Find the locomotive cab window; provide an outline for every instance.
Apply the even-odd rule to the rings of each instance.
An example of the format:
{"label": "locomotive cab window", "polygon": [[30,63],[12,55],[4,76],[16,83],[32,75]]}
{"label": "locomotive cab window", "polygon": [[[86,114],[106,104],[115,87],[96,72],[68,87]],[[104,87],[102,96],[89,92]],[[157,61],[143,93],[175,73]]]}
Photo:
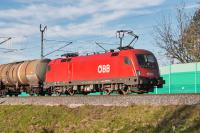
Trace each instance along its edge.
{"label": "locomotive cab window", "polygon": [[154,56],[150,54],[148,55],[139,54],[137,55],[136,55],[138,62],[139,65],[143,68],[153,68],[151,69],[157,68],[157,64],[156,60]]}
{"label": "locomotive cab window", "polygon": [[128,65],[131,65],[131,62],[129,58],[128,57],[124,57],[124,63]]}

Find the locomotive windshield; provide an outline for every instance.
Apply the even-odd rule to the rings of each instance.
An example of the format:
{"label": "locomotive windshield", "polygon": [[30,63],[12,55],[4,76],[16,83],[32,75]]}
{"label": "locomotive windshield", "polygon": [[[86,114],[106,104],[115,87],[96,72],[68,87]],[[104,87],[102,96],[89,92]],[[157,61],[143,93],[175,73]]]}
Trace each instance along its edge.
{"label": "locomotive windshield", "polygon": [[146,55],[142,54],[137,54],[139,55],[136,55],[139,65],[143,68],[150,68],[154,69],[157,68],[157,64],[156,60],[154,56],[150,54]]}

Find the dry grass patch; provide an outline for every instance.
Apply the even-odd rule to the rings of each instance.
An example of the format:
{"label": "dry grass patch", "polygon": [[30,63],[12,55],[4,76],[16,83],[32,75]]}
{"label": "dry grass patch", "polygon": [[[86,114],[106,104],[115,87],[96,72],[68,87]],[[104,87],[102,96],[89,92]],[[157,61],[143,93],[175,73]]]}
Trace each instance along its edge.
{"label": "dry grass patch", "polygon": [[22,105],[16,106],[0,105],[0,132],[40,132],[46,133],[61,132],[86,132],[84,133],[93,132],[119,132],[123,133],[132,132],[194,132],[200,132],[200,106],[140,106],[118,107],[92,106],[84,106],[76,108],[68,108],[64,106],[42,106]]}

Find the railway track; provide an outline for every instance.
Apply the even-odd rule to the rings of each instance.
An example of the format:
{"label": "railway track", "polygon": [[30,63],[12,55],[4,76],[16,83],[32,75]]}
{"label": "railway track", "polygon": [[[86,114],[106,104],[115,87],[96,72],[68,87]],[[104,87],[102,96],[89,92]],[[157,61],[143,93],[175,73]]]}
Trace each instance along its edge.
{"label": "railway track", "polygon": [[55,96],[47,97],[49,96],[42,97],[38,96],[28,97],[8,97],[0,98],[0,104],[3,105],[44,105],[55,106],[62,105],[70,107],[76,107],[84,105],[93,105],[114,106],[119,106],[140,105],[200,105],[200,94],[172,94],[168,95],[164,94],[158,95],[151,95],[147,94],[149,95],[129,95],[103,96]]}

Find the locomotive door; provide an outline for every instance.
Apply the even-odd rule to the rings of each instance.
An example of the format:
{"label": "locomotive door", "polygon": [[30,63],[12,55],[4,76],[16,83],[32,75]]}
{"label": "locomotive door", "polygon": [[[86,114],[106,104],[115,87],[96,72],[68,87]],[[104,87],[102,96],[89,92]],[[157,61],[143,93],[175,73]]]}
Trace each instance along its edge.
{"label": "locomotive door", "polygon": [[68,81],[71,82],[73,74],[73,66],[72,62],[69,62],[68,65]]}

